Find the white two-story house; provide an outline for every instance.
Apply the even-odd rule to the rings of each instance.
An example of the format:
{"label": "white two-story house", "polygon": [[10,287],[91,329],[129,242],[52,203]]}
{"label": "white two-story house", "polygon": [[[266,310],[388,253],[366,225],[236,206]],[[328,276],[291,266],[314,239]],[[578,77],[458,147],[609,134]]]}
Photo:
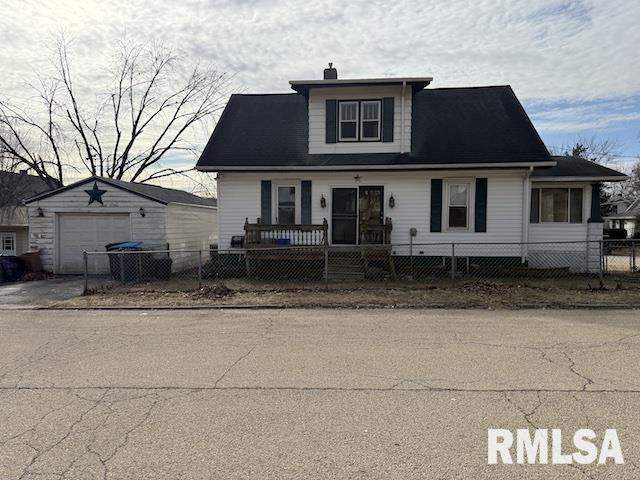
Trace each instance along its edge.
{"label": "white two-story house", "polygon": [[[239,94],[231,97],[197,165],[198,171],[217,172],[219,249],[226,249],[268,243],[279,245],[324,242],[329,245],[390,244],[393,256],[407,255],[410,247],[413,255],[430,256],[446,255],[452,248],[444,243],[477,244],[467,248],[467,255],[509,257],[535,264],[535,242],[584,242],[556,248],[579,249],[578,260],[584,263],[585,241],[602,239],[602,222],[599,209],[599,183],[625,179],[623,174],[575,157],[551,157],[510,86],[429,89],[432,78],[396,78],[340,79],[330,64],[321,80],[289,81],[294,94]],[[304,226],[325,227],[320,238]],[[479,245],[493,242],[503,246],[490,248]]]}

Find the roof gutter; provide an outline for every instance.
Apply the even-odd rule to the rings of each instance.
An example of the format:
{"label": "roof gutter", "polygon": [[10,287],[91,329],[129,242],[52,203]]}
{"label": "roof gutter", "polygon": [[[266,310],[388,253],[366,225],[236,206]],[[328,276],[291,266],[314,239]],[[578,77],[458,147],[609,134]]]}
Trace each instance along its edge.
{"label": "roof gutter", "polygon": [[405,135],[405,101],[406,81],[403,81],[402,85],[401,98],[401,138],[400,153],[403,154],[405,153],[404,145]]}
{"label": "roof gutter", "polygon": [[503,168],[551,167],[556,165],[556,161],[543,161],[539,162],[506,162],[484,163],[451,163],[429,164],[408,164],[386,165],[374,165],[368,164],[360,165],[356,164],[348,165],[320,165],[316,166],[296,165],[243,166],[232,165],[226,166],[221,165],[215,166],[196,166],[197,170],[206,172],[207,171],[219,172],[228,171],[310,171],[317,170],[321,171],[344,170],[407,170],[460,169]]}
{"label": "roof gutter", "polygon": [[623,176],[556,176],[551,176],[547,177],[539,176],[532,176],[531,179],[534,182],[569,182],[573,181],[596,182],[600,181],[615,182],[626,181],[629,177],[625,175]]}

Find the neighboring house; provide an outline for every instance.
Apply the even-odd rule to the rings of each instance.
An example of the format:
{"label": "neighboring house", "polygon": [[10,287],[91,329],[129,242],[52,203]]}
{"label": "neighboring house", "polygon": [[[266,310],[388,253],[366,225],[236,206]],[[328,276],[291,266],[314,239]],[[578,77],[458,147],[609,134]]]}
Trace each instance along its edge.
{"label": "neighboring house", "polygon": [[0,171],[0,255],[21,255],[29,250],[29,236],[27,208],[24,204],[25,199],[50,189],[45,181],[37,176],[28,175],[24,170],[19,172]]}
{"label": "neighboring house", "polygon": [[616,196],[606,203],[610,206],[611,213],[604,217],[605,224],[605,228],[610,229],[622,229],[626,230],[628,238],[632,238],[638,233],[640,233],[639,222],[640,224],[640,200],[630,200],[626,199],[621,196]]}
{"label": "neighboring house", "polygon": [[[226,249],[241,245],[232,238],[244,234],[246,247],[267,242],[299,244],[317,243],[318,236],[309,235],[300,225],[313,225],[325,233],[321,241],[331,245],[393,244],[392,255],[408,255],[410,240],[415,244],[450,243],[416,249],[414,255],[430,256],[449,255],[452,242],[509,242],[579,241],[583,244],[555,246],[575,253],[575,261],[585,267],[585,241],[602,239],[602,221],[597,200],[600,182],[624,180],[626,175],[578,158],[551,157],[510,86],[428,89],[431,78],[338,79],[335,68],[328,68],[322,80],[290,81],[294,94],[233,94],[195,168],[218,173],[219,223],[219,248]],[[486,248],[479,245],[468,255],[510,257],[535,265],[540,259],[530,252],[542,247],[521,245]],[[597,268],[599,259],[587,260],[590,268]]]}
{"label": "neighboring house", "polygon": [[[29,210],[30,244],[40,250],[44,270],[62,274],[77,274],[83,272],[83,251],[105,251],[105,244],[131,240],[143,241],[145,247],[152,248],[192,250],[207,249],[216,241],[217,210],[216,199],[199,197],[184,191],[94,176],[72,184],[31,198],[26,202]],[[194,251],[186,253],[172,253],[174,271],[197,265],[199,252]],[[90,273],[106,273],[109,267],[106,256],[95,256],[90,267]]]}

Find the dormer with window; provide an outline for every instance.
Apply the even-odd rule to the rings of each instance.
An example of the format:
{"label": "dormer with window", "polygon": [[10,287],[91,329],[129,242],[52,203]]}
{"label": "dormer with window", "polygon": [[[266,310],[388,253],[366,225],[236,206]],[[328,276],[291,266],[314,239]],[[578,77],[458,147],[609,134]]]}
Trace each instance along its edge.
{"label": "dormer with window", "polygon": [[309,131],[308,154],[362,153],[409,153],[411,148],[411,109],[413,93],[422,89],[431,82],[431,78],[387,78],[365,79],[338,79],[336,69],[331,66],[324,71],[324,80],[290,81],[292,88],[299,93],[306,96],[308,100],[308,125]]}

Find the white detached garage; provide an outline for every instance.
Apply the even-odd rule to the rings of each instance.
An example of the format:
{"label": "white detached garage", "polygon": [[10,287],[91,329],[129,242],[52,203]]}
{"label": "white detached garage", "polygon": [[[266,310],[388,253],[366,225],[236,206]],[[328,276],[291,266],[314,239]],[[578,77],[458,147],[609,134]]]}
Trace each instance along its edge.
{"label": "white detached garage", "polygon": [[[145,248],[155,249],[190,250],[206,249],[217,240],[217,212],[216,199],[199,197],[188,192],[151,185],[134,183],[95,176],[67,186],[32,197],[26,203],[29,210],[30,245],[32,249],[39,249],[44,269],[58,274],[78,274],[83,272],[83,251],[105,251],[105,244],[131,240],[143,241]],[[198,261],[198,253],[172,253],[174,271],[190,267]],[[108,273],[108,262],[106,256],[91,266],[92,273]]]}

